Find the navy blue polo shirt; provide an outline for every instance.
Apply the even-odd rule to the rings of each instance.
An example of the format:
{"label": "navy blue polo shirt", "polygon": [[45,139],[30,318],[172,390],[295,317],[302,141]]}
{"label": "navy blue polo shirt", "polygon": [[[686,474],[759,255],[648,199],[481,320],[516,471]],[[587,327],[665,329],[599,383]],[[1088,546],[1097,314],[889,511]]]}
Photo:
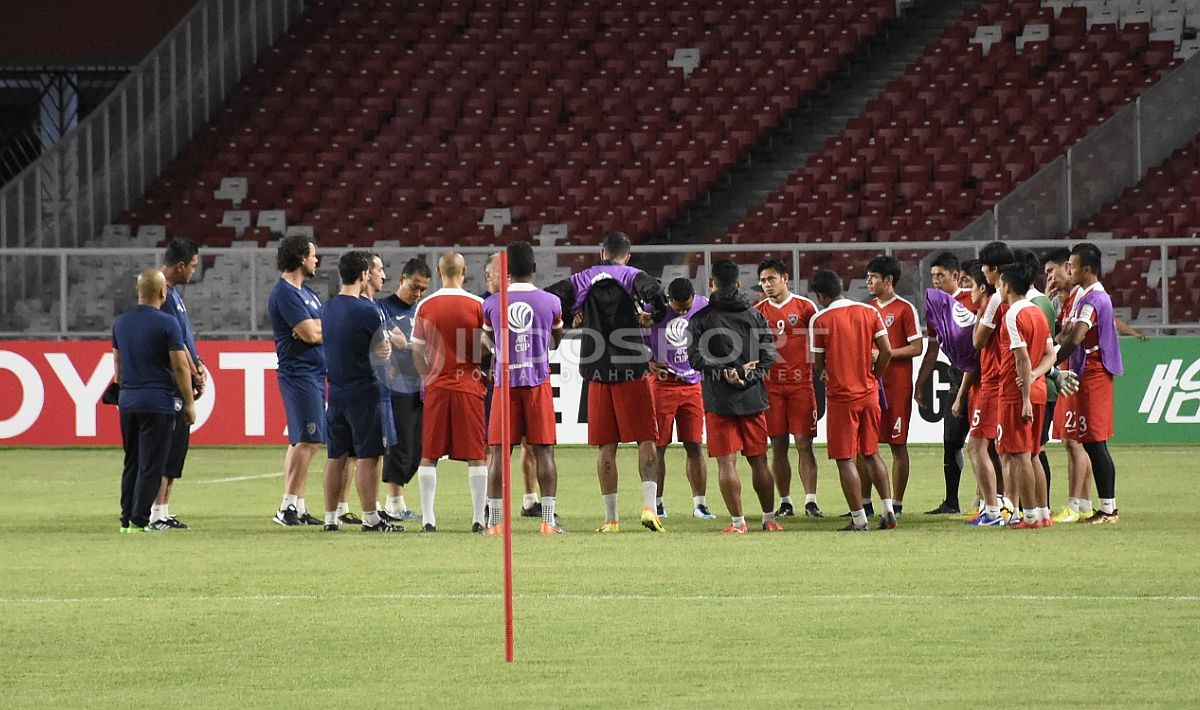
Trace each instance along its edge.
{"label": "navy blue polo shirt", "polygon": [[120,412],[175,414],[181,401],[170,360],[170,351],[187,349],[178,321],[166,313],[148,305],[138,305],[121,315],[114,324],[112,343],[120,356],[120,385],[119,406]]}

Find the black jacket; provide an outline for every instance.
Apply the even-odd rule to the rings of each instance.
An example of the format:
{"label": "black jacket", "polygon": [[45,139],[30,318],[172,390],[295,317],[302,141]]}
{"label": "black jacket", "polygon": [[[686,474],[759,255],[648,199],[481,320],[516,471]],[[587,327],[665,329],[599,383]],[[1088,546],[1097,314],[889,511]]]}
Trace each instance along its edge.
{"label": "black jacket", "polygon": [[[649,349],[644,336],[644,330],[638,322],[638,301],[658,320],[666,310],[666,299],[659,280],[640,271],[632,281],[632,295],[615,280],[608,279],[580,285],[576,276],[548,286],[545,290],[557,296],[561,302],[564,323],[573,323],[575,303],[583,292],[577,289],[586,288],[586,295],[580,308],[583,316],[580,337],[580,373],[583,380],[605,383],[618,383],[640,379],[648,371]],[[606,260],[598,266],[613,265]]]}
{"label": "black jacket", "polygon": [[[765,319],[737,289],[725,289],[711,294],[708,306],[697,312],[690,320],[688,356],[691,366],[703,374],[702,389],[705,410],[723,416],[746,416],[766,411],[768,407],[765,377],[777,358],[774,337]],[[726,382],[724,375],[730,368],[737,368],[745,384],[739,387]],[[757,368],[747,371],[742,369],[746,364],[757,360]]]}

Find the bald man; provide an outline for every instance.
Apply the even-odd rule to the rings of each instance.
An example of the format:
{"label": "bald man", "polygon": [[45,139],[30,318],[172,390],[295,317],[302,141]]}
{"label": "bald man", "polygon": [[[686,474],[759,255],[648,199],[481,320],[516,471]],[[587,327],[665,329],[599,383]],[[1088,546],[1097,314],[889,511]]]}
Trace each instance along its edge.
{"label": "bald man", "polygon": [[161,270],[151,269],[141,273],[137,280],[138,305],[121,315],[114,324],[112,342],[116,381],[120,389],[118,405],[125,457],[121,482],[121,533],[161,532],[171,527],[160,520],[151,526],[150,515],[167,463],[174,427],[178,425],[191,426],[195,420],[191,364],[178,321],[160,310],[167,297],[167,284]]}
{"label": "bald man", "polygon": [[437,461],[443,457],[466,462],[473,507],[472,532],[483,533],[486,529],[484,514],[487,479],[484,408],[485,386],[480,368],[482,328],[484,324],[483,300],[461,288],[467,275],[464,258],[454,251],[441,255],[437,269],[442,288],[420,302],[413,315],[413,330],[410,340],[414,366],[422,376],[426,394],[422,427],[422,458],[417,471],[422,507],[422,532],[437,532],[437,522],[434,508]]}

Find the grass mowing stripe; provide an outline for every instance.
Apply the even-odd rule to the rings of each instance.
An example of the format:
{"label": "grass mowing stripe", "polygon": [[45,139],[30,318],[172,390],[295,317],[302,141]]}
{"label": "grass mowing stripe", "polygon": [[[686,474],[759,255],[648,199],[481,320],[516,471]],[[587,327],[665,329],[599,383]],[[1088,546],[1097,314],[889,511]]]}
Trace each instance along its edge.
{"label": "grass mowing stripe", "polygon": [[[1001,594],[960,595],[868,593],[836,594],[659,595],[619,594],[518,594],[513,598],[526,601],[641,602],[688,602],[831,601],[875,600],[928,601],[1133,602],[1200,603],[1200,596],[1186,595],[1057,595]],[[146,596],[53,598],[49,597],[0,599],[0,605],[30,604],[134,603],[139,602],[167,603],[321,601],[499,601],[502,595],[490,593],[380,593],[341,595],[247,595],[174,597],[166,596]]]}
{"label": "grass mowing stripe", "polygon": [[283,471],[270,473],[230,477],[202,480],[195,481],[199,484],[212,484],[255,480],[281,477],[285,475]]}

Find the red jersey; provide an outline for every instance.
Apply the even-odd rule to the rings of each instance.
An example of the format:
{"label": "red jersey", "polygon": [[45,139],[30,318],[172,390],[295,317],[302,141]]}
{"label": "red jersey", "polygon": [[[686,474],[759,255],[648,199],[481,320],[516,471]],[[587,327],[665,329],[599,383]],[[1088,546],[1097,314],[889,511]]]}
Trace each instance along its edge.
{"label": "red jersey", "polygon": [[[1031,369],[1041,361],[1047,349],[1053,347],[1048,321],[1040,308],[1027,299],[1021,299],[1009,307],[1004,319],[1004,331],[1009,345],[1003,354],[1003,374],[1001,382],[1000,401],[1004,403],[1021,402],[1021,392],[1016,382],[1017,372],[1015,350],[1025,348],[1031,363]],[[1031,386],[1030,401],[1034,404],[1045,404],[1047,400],[1047,390],[1044,377],[1038,377]]]}
{"label": "red jersey", "polygon": [[766,379],[769,385],[796,385],[812,388],[812,359],[810,351],[809,335],[810,323],[817,311],[816,304],[804,297],[792,294],[780,305],[768,298],[754,306],[765,318],[776,340],[777,359]]}
{"label": "red jersey", "polygon": [[972,299],[972,293],[971,289],[958,289],[952,296],[965,308],[972,313],[977,313],[977,308]]}
{"label": "red jersey", "polygon": [[[1093,307],[1088,304],[1084,304],[1077,308],[1074,300],[1083,296],[1085,292],[1082,288],[1077,288],[1073,295],[1072,303],[1069,312],[1069,323],[1085,322],[1089,325],[1088,330],[1079,347],[1089,352],[1094,352],[1100,345],[1099,330],[1096,326],[1097,322],[1097,316]],[[1094,290],[1105,291],[1104,287],[1099,281],[1088,288],[1087,293]],[[1092,361],[1099,363],[1099,358],[1089,358],[1089,366]]]}
{"label": "red jersey", "polygon": [[813,353],[825,353],[826,400],[853,404],[875,400],[878,396],[877,381],[873,371],[872,354],[875,338],[888,334],[878,310],[868,305],[843,298],[833,302],[829,307],[815,315],[811,321],[810,348]]}
{"label": "red jersey", "polygon": [[1009,305],[1001,302],[999,293],[992,295],[979,321],[993,330],[992,334],[980,353],[980,380],[982,388],[997,392],[1003,376],[1003,359],[1008,349],[1008,336],[1003,326]]}
{"label": "red jersey", "polygon": [[[869,304],[879,311],[888,335],[889,343],[893,351],[922,338],[919,328],[919,320],[914,304],[895,294],[892,299],[885,303],[874,297]],[[898,391],[911,388],[913,384],[913,359],[894,359],[888,366],[883,376],[885,390]]]}
{"label": "red jersey", "polygon": [[425,390],[445,389],[483,395],[486,391],[478,363],[480,356],[477,346],[485,322],[482,299],[459,288],[442,288],[420,302],[413,314],[412,342],[424,346],[429,369],[424,379]]}
{"label": "red jersey", "polygon": [[1073,286],[1067,295],[1063,298],[1056,315],[1055,332],[1060,334],[1070,323],[1070,317],[1074,302],[1080,289],[1078,286]]}

